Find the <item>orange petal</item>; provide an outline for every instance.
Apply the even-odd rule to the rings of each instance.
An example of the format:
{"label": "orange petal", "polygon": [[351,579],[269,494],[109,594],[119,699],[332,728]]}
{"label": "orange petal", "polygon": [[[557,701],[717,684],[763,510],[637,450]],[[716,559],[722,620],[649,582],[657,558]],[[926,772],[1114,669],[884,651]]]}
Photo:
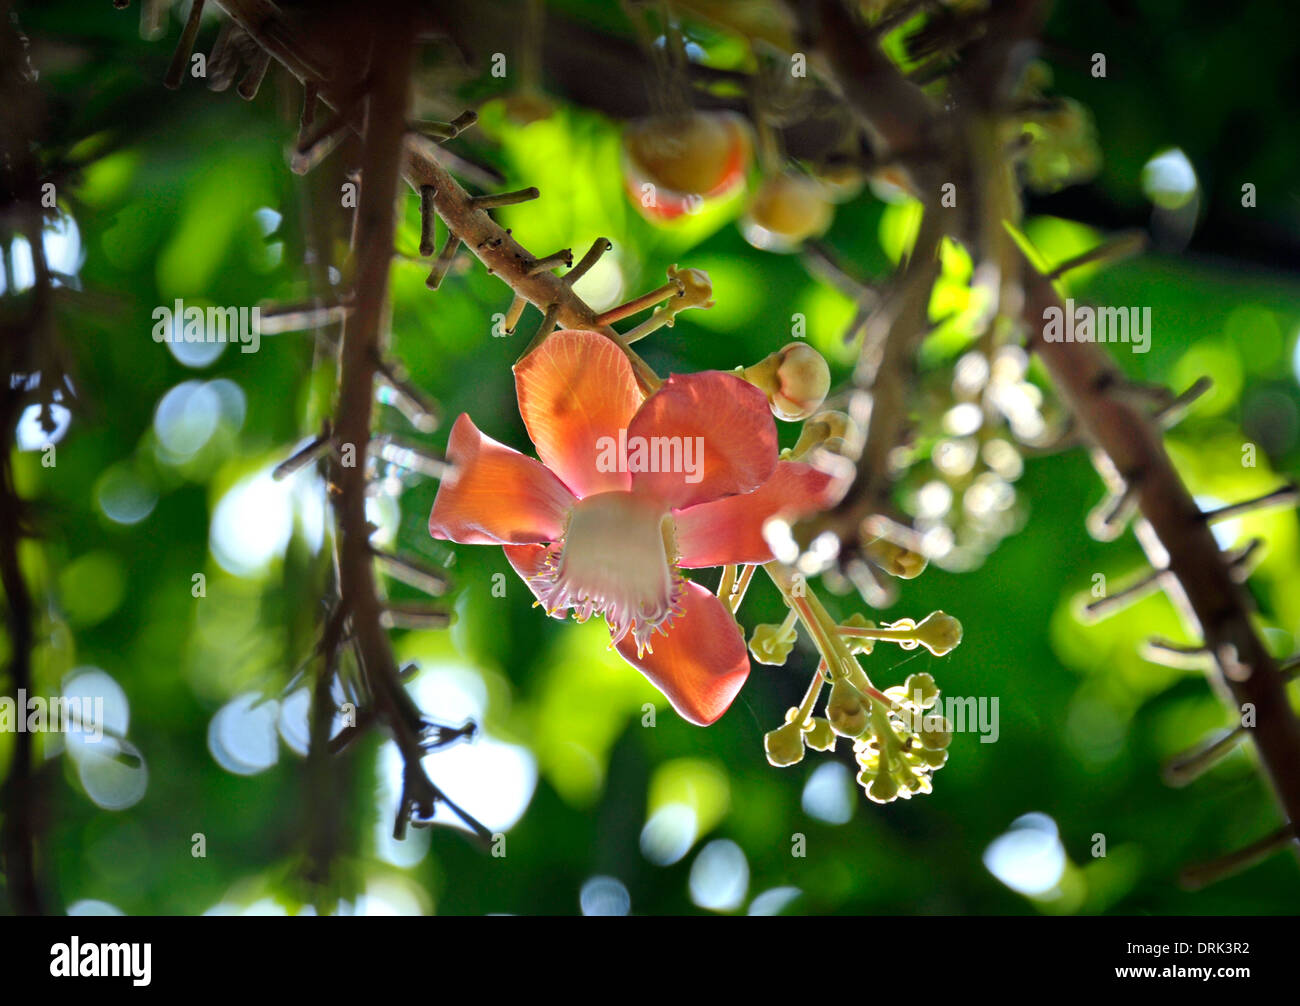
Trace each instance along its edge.
{"label": "orange petal", "polygon": [[733,617],[714,594],[695,583],[688,581],[683,599],[684,612],[673,620],[664,634],[652,636],[653,651],[638,657],[636,645],[630,634],[616,646],[620,654],[647,677],[668,699],[680,716],[695,725],[706,726],[718,719],[727,709],[746,680],[750,667],[744,639]]}
{"label": "orange petal", "polygon": [[452,428],[447,454],[454,471],[441,482],[430,516],[429,529],[433,537],[464,544],[516,544],[548,542],[561,538],[567,513],[576,500],[557,477],[536,460],[523,455],[480,433],[467,414],[461,414]]}
{"label": "orange petal", "polygon": [[[733,375],[715,371],[673,376],[643,404],[628,428],[628,466],[642,469],[631,476],[634,489],[655,496],[677,509],[757,488],[772,475],[777,463],[777,438],[775,424],[763,391]],[[637,462],[636,450],[645,445],[645,462]],[[646,467],[674,470],[646,471]]]}
{"label": "orange petal", "polygon": [[[505,545],[503,550],[509,563],[539,601],[539,597],[532,581],[546,570],[546,561],[549,555],[556,551],[557,545],[525,544],[523,545]],[[562,621],[567,617],[567,610],[558,610],[551,616]]]}
{"label": "orange petal", "polygon": [[764,523],[775,516],[793,521],[831,506],[837,493],[831,476],[807,464],[783,461],[779,463],[772,477],[752,493],[729,497],[688,508],[675,514],[676,541],[680,555],[679,565],[686,567],[703,567],[737,563],[764,563],[774,558],[761,533]]}
{"label": "orange petal", "polygon": [[[617,454],[608,447],[618,442],[620,432],[625,430],[643,400],[630,364],[623,352],[607,338],[589,331],[567,330],[554,333],[514,367],[519,409],[539,456],[579,498],[603,492],[628,489],[631,476],[607,462]],[[613,467],[614,471],[601,471],[600,467]]]}

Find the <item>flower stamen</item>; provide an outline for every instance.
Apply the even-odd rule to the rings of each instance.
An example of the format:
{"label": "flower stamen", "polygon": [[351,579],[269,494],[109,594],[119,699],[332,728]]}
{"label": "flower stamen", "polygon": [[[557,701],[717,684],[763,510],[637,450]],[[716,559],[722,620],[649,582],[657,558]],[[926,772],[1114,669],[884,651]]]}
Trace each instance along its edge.
{"label": "flower stamen", "polygon": [[614,647],[630,634],[637,645],[638,658],[653,650],[650,639],[656,631],[666,634],[667,626],[684,611],[683,598],[686,583],[675,565],[675,548],[671,517],[663,503],[636,493],[617,491],[586,497],[572,508],[558,551],[549,553],[542,571],[530,581],[544,607],[552,614],[568,607],[581,623],[596,615],[605,617]]}

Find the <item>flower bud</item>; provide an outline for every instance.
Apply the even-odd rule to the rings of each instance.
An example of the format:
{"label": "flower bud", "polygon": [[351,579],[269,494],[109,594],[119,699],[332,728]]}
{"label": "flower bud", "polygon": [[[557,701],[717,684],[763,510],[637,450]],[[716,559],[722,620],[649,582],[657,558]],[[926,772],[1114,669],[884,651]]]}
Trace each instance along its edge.
{"label": "flower bud", "polygon": [[810,725],[806,727],[804,740],[807,746],[813,750],[825,752],[833,749],[836,742],[836,736],[828,720],[820,717],[815,717],[810,720]]}
{"label": "flower bud", "polygon": [[899,790],[898,783],[890,773],[882,769],[870,781],[866,788],[867,796],[876,803],[886,804],[891,802],[897,797]]}
{"label": "flower bud", "polygon": [[830,374],[826,361],[817,350],[803,342],[793,342],[751,367],[743,369],[738,376],[765,391],[774,416],[785,421],[798,421],[806,419],[818,411],[829,390]]}
{"label": "flower bud", "polygon": [[799,439],[791,452],[791,460],[802,460],[819,447],[835,454],[846,455],[850,449],[850,443],[856,439],[857,432],[851,419],[846,413],[828,410],[816,414],[804,422]]}
{"label": "flower bud", "polygon": [[705,200],[723,197],[741,189],[752,154],[752,141],[748,124],[740,116],[727,112],[698,111],[680,115],[657,116],[630,123],[623,136],[624,181],[630,197],[645,216],[657,221],[671,220],[690,212]]}
{"label": "flower bud", "polygon": [[868,711],[864,705],[861,694],[849,683],[841,680],[834,683],[826,708],[827,718],[835,733],[848,737],[857,737],[863,733],[868,724]]}
{"label": "flower bud", "polygon": [[950,745],[952,738],[952,725],[946,718],[931,713],[924,718],[918,735],[923,748],[930,751],[943,751]]}
{"label": "flower bud", "polygon": [[786,253],[794,251],[808,238],[820,235],[830,226],[834,211],[826,188],[815,179],[796,173],[783,173],[765,178],[754,193],[741,226],[742,233],[750,244],[762,250]]}
{"label": "flower bud", "polygon": [[764,748],[769,763],[776,767],[788,767],[801,761],[804,755],[804,742],[802,725],[796,722],[788,722],[764,735]]}
{"label": "flower bud", "polygon": [[772,400],[774,411],[779,418],[791,421],[806,419],[819,409],[829,391],[830,373],[826,361],[818,351],[805,343],[795,341],[780,351],[781,361],[777,372],[779,388]]}
{"label": "flower bud", "polygon": [[921,747],[913,752],[919,764],[923,764],[931,770],[943,767],[948,757],[948,752],[944,749],[933,750]]}
{"label": "flower bud", "polygon": [[675,264],[667,270],[668,278],[680,281],[684,289],[675,303],[675,309],[678,311],[690,308],[707,308],[713,306],[711,278],[705,270],[694,268],[679,269]]}
{"label": "flower bud", "polygon": [[928,565],[928,558],[885,539],[875,539],[866,546],[867,555],[887,573],[901,579],[912,579],[920,575]]}
{"label": "flower bud", "polygon": [[793,625],[787,630],[783,624],[765,624],[756,625],[749,642],[749,648],[756,661],[762,664],[774,666],[784,665],[792,649],[797,637],[797,630]]}
{"label": "flower bud", "polygon": [[[872,638],[860,636],[845,636],[843,640],[853,654],[868,654],[872,652],[876,641]],[[863,629],[876,629],[875,623],[867,619],[861,612],[855,612],[839,624],[844,627]]]}
{"label": "flower bud", "polygon": [[943,656],[955,648],[961,642],[963,632],[961,624],[957,619],[941,611],[935,611],[925,618],[915,629],[916,639],[935,656]]}
{"label": "flower bud", "polygon": [[914,702],[922,709],[930,708],[938,697],[939,691],[932,675],[926,672],[918,672],[908,676],[904,685],[904,691],[910,701]]}

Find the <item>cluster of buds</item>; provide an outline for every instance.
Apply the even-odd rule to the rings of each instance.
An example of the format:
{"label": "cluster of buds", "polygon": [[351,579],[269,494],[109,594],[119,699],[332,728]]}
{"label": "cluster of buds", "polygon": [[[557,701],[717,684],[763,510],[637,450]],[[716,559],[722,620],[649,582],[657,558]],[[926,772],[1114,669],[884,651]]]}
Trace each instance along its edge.
{"label": "cluster of buds", "polygon": [[791,707],[786,714],[786,720],[783,725],[764,735],[764,747],[769,763],[778,767],[786,767],[802,760],[805,748],[821,752],[828,752],[834,749],[837,735],[829,720],[824,717],[811,716],[800,720],[798,707]]}
{"label": "cluster of buds", "polygon": [[[763,664],[783,664],[795,643],[795,618],[804,620],[823,657],[801,704],[786,711],[783,724],[764,735],[764,749],[769,763],[780,768],[800,763],[806,750],[831,752],[839,737],[849,738],[860,770],[857,779],[869,798],[879,803],[930,791],[932,773],[945,764],[953,726],[935,708],[940,693],[930,673],[914,673],[901,685],[882,691],[874,687],[856,658],[870,653],[878,642],[893,642],[905,649],[923,647],[936,657],[946,655],[962,641],[962,626],[954,617],[937,610],[919,622],[907,618],[879,627],[858,613],[839,624],[831,623],[822,605],[794,596],[790,616],[781,625],[767,624],[755,627],[749,644],[752,655]],[[821,717],[813,713],[828,681],[831,687]]]}
{"label": "cluster of buds", "polygon": [[1018,530],[1024,518],[1014,486],[1023,471],[1022,445],[1040,449],[1056,437],[1055,422],[1044,415],[1043,391],[1027,377],[1028,357],[1020,346],[1002,345],[987,355],[981,350],[971,350],[957,360],[950,385],[926,390],[930,405],[921,414],[939,417],[918,432],[904,500],[913,518],[914,540],[896,542],[899,547],[910,546],[947,570],[962,571],[974,568],[1006,537]]}
{"label": "cluster of buds", "polygon": [[[650,222],[669,225],[681,218],[725,202],[743,191],[754,163],[755,141],[750,123],[732,112],[692,111],[681,114],[659,115],[638,120],[627,125],[622,138],[622,162],[625,187],[631,201]],[[749,244],[762,250],[784,253],[795,252],[807,241],[823,234],[832,223],[835,202],[854,196],[862,184],[858,173],[826,169],[814,175],[775,164],[775,156],[765,156],[762,174],[747,199],[738,226]]]}
{"label": "cluster of buds", "polygon": [[860,770],[856,778],[870,799],[879,803],[888,803],[899,797],[906,799],[917,793],[929,793],[932,788],[932,773],[946,764],[948,747],[952,738],[952,724],[934,708],[940,695],[932,676],[927,673],[910,674],[903,685],[888,689],[884,694],[888,701],[875,703],[872,710],[872,729],[863,732],[854,739],[854,756]]}

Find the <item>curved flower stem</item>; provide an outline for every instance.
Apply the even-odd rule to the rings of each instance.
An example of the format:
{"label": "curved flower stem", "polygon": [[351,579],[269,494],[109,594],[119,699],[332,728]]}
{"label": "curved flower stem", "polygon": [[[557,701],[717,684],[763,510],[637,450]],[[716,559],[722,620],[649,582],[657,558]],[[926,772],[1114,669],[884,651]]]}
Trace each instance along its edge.
{"label": "curved flower stem", "polygon": [[811,718],[816,702],[826,683],[825,672],[827,666],[825,660],[821,660],[800,703],[795,721],[802,726]]}
{"label": "curved flower stem", "polygon": [[877,692],[837,631],[838,627],[812,591],[804,583],[798,592],[790,567],[775,560],[764,564],[763,568],[780,591],[786,602],[803,623],[821,654],[831,681],[845,681],[866,696]]}
{"label": "curved flower stem", "polygon": [[781,624],[778,636],[784,636],[793,628],[798,617],[797,609],[791,608]]}
{"label": "curved flower stem", "polygon": [[717,591],[717,595],[727,606],[734,616],[742,602],[749,585],[752,579],[755,566],[751,565],[730,565],[723,567],[723,573]]}

